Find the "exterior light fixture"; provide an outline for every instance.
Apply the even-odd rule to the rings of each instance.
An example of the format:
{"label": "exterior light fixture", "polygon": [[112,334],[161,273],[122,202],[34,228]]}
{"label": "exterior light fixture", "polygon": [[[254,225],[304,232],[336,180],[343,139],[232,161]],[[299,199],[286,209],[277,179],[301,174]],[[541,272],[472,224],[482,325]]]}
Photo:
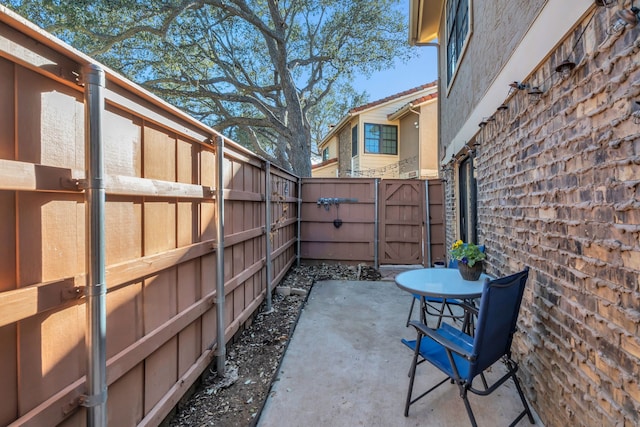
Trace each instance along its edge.
{"label": "exterior light fixture", "polygon": [[480,122],[479,126],[482,127],[483,127],[490,122],[495,121],[495,115],[493,115],[489,117],[484,117],[482,121]]}
{"label": "exterior light fixture", "polygon": [[606,8],[610,8],[616,5],[617,5],[618,0],[596,0],[595,2],[597,6],[603,6]]}
{"label": "exterior light fixture", "polygon": [[539,102],[542,96],[543,92],[539,87],[535,86],[528,91],[530,98],[531,103],[536,104]]}
{"label": "exterior light fixture", "polygon": [[575,63],[568,60],[565,60],[559,64],[555,69],[556,72],[560,73],[562,79],[565,80],[569,78],[571,74],[571,73],[576,66],[576,64]]}
{"label": "exterior light fixture", "polygon": [[622,33],[626,27],[632,28],[636,26],[640,20],[640,8],[633,6],[629,9],[626,9],[617,11],[615,15],[616,19],[610,26],[607,30],[607,34],[612,35],[616,35]]}
{"label": "exterior light fixture", "polygon": [[529,85],[528,84],[516,81],[513,81],[515,82],[509,84],[510,87],[515,89],[520,90],[528,89],[529,87]]}

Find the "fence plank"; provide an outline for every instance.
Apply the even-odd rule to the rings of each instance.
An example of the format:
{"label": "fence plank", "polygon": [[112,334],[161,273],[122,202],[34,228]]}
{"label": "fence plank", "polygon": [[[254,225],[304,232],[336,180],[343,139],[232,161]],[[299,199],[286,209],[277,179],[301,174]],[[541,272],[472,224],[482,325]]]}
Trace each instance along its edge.
{"label": "fence plank", "polygon": [[[216,154],[211,143],[217,132],[107,69],[104,118],[106,213],[107,351],[108,414],[114,425],[131,425],[143,418],[155,426],[212,360],[217,334],[215,298],[216,263],[214,255],[218,234],[214,190]],[[8,249],[0,267],[0,342],[4,345],[2,374],[8,378],[0,386],[3,405],[0,424],[25,425],[81,424],[86,410],[78,405],[84,387],[84,342],[83,287],[86,280],[85,255],[86,220],[83,186],[85,164],[84,87],[76,84],[77,70],[94,61],[0,7],[0,87],[7,96],[0,101],[4,113],[0,119],[0,189],[8,226],[0,228]],[[235,293],[225,306],[237,310],[225,312],[224,338],[229,341],[266,298],[265,241],[273,233],[274,276],[281,279],[294,261],[295,230],[298,178],[276,167],[265,177],[264,160],[231,141],[225,141],[224,215],[229,224],[225,238],[225,292]],[[264,188],[269,179],[280,196],[273,212],[279,220],[265,225]]]}
{"label": "fence plank", "polygon": [[215,251],[215,240],[208,240],[180,248],[170,250],[136,259],[107,267],[106,274],[108,288],[112,288],[127,283],[155,274],[167,268],[169,268],[179,263],[187,262],[195,258],[198,258]]}

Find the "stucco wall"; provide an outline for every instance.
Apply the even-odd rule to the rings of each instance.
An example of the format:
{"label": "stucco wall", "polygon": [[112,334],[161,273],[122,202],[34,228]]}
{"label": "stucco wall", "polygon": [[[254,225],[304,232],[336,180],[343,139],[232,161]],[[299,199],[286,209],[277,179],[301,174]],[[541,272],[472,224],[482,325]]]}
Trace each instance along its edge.
{"label": "stucco wall", "polygon": [[420,153],[420,158],[421,178],[436,178],[439,176],[438,141],[438,117],[437,100],[434,100],[421,106],[420,111],[421,111],[419,124],[421,136]]}
{"label": "stucco wall", "polygon": [[[593,22],[588,24],[589,15],[534,72],[533,79],[545,82],[545,94],[538,104],[531,104],[525,91],[518,92],[507,101],[509,109],[496,114],[496,120],[483,128],[478,136],[477,158],[479,242],[487,246],[487,271],[494,276],[509,274],[530,265],[531,271],[520,315],[519,330],[514,341],[514,356],[520,363],[520,373],[528,396],[546,426],[582,425],[587,426],[640,425],[640,280],[640,127],[630,116],[640,95],[640,27],[628,29],[610,46],[602,43],[606,36],[605,31],[617,9],[596,8]],[[447,173],[446,209],[448,246],[454,237],[456,205],[453,174]],[[580,63],[569,79],[563,82],[553,70],[577,42],[574,61]],[[514,26],[504,21],[489,33],[499,33],[507,26]],[[476,10],[485,2],[475,0]],[[576,40],[586,25],[582,40]],[[445,111],[442,117],[452,120]]]}
{"label": "stucco wall", "polygon": [[419,124],[420,116],[410,112],[399,121],[399,174],[405,174],[411,172],[415,172],[417,175],[410,178],[418,177],[419,138],[419,128],[414,124],[417,123]]}
{"label": "stucco wall", "polygon": [[[454,138],[462,123],[466,120],[473,108],[482,97],[491,80],[504,65],[513,49],[522,38],[531,23],[546,0],[513,1],[509,0],[472,0],[472,32],[463,56],[458,65],[458,72],[450,86],[446,80],[446,72],[442,78],[443,87],[440,92],[442,97],[441,134],[442,141],[446,144]],[[440,49],[439,58],[441,64],[446,64],[446,46],[444,42]],[[441,28],[445,28],[444,17],[441,22]],[[504,87],[506,96],[508,87]],[[516,75],[514,79],[523,78]]]}

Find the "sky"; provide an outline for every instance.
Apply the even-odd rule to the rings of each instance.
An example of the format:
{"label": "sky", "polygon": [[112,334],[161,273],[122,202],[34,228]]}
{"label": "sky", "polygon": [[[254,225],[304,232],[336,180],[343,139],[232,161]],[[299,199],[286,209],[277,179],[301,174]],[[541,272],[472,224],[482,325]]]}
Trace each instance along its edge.
{"label": "sky", "polygon": [[351,83],[357,91],[366,91],[369,95],[369,101],[375,101],[400,92],[425,84],[430,83],[437,80],[437,64],[436,47],[430,47],[424,46],[415,48],[420,53],[414,58],[404,65],[401,60],[396,60],[395,67],[372,74],[370,78],[362,76],[355,79]]}
{"label": "sky", "polygon": [[[435,47],[423,46],[415,46],[410,49],[414,49],[416,54],[414,58],[407,62],[406,64],[399,60],[395,60],[395,67],[375,73],[368,78],[363,76],[355,78],[352,84],[357,91],[366,91],[369,95],[369,102],[375,101],[400,92],[437,80],[437,51]],[[403,13],[408,22],[408,13],[409,5],[405,0],[399,2],[399,8]]]}

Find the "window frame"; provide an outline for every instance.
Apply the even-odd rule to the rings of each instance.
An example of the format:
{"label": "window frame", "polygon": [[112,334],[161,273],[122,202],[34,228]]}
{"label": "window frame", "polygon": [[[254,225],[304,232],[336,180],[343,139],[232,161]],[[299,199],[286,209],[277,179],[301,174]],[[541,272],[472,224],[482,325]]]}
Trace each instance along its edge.
{"label": "window frame", "polygon": [[351,137],[351,146],[352,150],[351,154],[352,158],[357,156],[358,154],[358,126],[356,123],[356,125],[352,127],[351,132],[352,132]]}
{"label": "window frame", "polygon": [[458,230],[458,234],[463,241],[478,244],[478,236],[477,213],[478,206],[477,187],[477,182],[475,177],[474,158],[471,156],[467,156],[460,160],[458,167]]}
{"label": "window frame", "polygon": [[[445,46],[444,56],[446,84],[447,90],[450,89],[456,77],[473,31],[472,18],[472,0],[447,0],[445,7]],[[460,9],[461,5],[466,5],[466,14],[460,16],[462,10]],[[466,24],[463,28],[458,20],[466,18]],[[454,52],[450,52],[452,48],[456,48]],[[451,37],[453,33],[456,37]],[[454,47],[450,43],[455,43]],[[455,11],[452,10],[455,6]]]}
{"label": "window frame", "polygon": [[[398,126],[394,125],[375,123],[364,123],[364,152],[368,154],[374,154],[389,155],[398,156]],[[368,149],[368,141],[367,134],[368,127],[379,127],[379,136],[377,142],[378,151],[372,151]],[[384,135],[384,129],[394,129],[394,134],[395,140],[385,139]],[[383,147],[385,147],[385,142],[390,142],[395,143],[394,152],[383,152]]]}
{"label": "window frame", "polygon": [[329,160],[329,149],[330,148],[326,147],[322,150],[322,160],[323,162]]}

